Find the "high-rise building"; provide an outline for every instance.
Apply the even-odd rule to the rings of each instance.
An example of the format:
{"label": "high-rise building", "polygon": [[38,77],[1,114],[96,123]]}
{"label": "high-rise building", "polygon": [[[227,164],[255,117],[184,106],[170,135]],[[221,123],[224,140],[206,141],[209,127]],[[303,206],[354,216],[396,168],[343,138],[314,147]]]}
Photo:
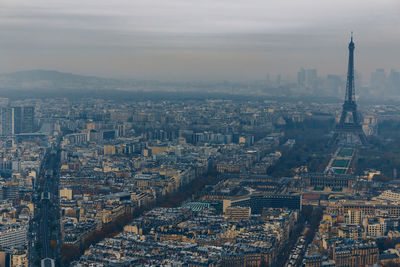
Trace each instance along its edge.
{"label": "high-rise building", "polygon": [[337,75],[328,74],[326,79],[325,82],[325,87],[328,91],[331,94],[335,95],[343,93],[344,85],[344,83],[341,76]]}
{"label": "high-rise building", "polygon": [[385,87],[386,81],[386,74],[384,70],[385,69],[376,69],[376,71],[372,73],[371,74],[371,79],[370,83],[371,87],[375,88],[382,89]]}
{"label": "high-rise building", "polygon": [[301,68],[297,76],[298,81],[298,85],[302,88],[314,89],[317,85],[318,80],[317,71],[316,69],[307,69]]}
{"label": "high-rise building", "polygon": [[8,107],[4,107],[2,108],[1,109],[1,121],[2,135],[5,136],[9,136],[13,134],[13,130],[12,123],[13,119],[12,118],[12,108]]}
{"label": "high-rise building", "polygon": [[3,136],[10,136],[15,134],[24,133],[29,133],[34,131],[34,107],[13,107],[7,106],[9,107],[1,107],[1,128],[2,132],[1,132]]}
{"label": "high-rise building", "polygon": [[315,69],[307,69],[305,75],[306,73],[306,86],[310,88],[314,88],[316,86],[317,78],[317,70]]}
{"label": "high-rise building", "polygon": [[34,107],[30,106],[26,106],[22,108],[22,121],[21,132],[26,133],[32,133],[34,130]]}
{"label": "high-rise building", "polygon": [[390,89],[395,90],[396,90],[400,89],[400,72],[396,71],[397,70],[392,69],[388,77],[388,81],[389,83]]}
{"label": "high-rise building", "polygon": [[305,69],[303,68],[301,68],[297,75],[298,85],[301,87],[305,87],[305,82],[306,78]]}
{"label": "high-rise building", "polygon": [[12,117],[12,125],[11,123],[12,129],[12,134],[17,134],[21,133],[22,127],[22,108],[20,107],[12,107],[11,110],[12,114],[11,119]]}

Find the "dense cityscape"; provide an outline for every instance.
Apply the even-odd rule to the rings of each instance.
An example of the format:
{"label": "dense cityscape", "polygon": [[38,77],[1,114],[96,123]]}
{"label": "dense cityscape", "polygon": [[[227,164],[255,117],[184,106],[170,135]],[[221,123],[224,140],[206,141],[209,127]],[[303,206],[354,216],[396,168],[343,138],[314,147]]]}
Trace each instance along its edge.
{"label": "dense cityscape", "polygon": [[[343,108],[336,102],[321,102],[298,100],[278,101],[271,98],[245,99],[212,97],[175,100],[155,99],[141,100],[116,100],[97,97],[77,99],[57,98],[1,99],[1,193],[2,219],[0,228],[1,266],[289,266],[395,266],[400,263],[400,196],[398,174],[400,144],[398,140],[400,105],[363,104],[358,113],[354,91],[353,40],[349,47],[349,67]],[[299,86],[303,86],[303,72],[299,72]]]}
{"label": "dense cityscape", "polygon": [[218,1],[204,0],[136,1],[1,0],[0,16],[0,267],[304,267],[400,267],[400,53],[400,1],[340,0]]}

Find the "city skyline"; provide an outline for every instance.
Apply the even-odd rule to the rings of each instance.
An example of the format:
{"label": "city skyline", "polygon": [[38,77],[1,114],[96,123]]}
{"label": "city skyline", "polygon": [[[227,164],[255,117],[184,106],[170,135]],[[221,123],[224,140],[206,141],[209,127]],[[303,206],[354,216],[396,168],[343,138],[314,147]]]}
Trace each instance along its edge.
{"label": "city skyline", "polygon": [[319,267],[400,266],[400,52],[400,0],[268,0],[202,0],[145,0],[82,0],[3,0],[0,13],[0,161],[0,266],[29,267],[156,266],[225,267]]}

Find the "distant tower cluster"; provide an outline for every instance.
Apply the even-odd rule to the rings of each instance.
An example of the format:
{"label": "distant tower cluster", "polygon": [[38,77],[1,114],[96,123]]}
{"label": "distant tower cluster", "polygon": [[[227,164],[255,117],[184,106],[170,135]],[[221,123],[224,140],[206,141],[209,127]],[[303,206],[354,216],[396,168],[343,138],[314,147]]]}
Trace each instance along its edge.
{"label": "distant tower cluster", "polygon": [[[349,44],[349,57],[347,79],[346,90],[345,103],[344,101],[342,112],[339,123],[337,124],[332,138],[331,143],[335,143],[339,141],[339,136],[344,136],[346,141],[353,136],[358,137],[362,144],[366,145],[367,141],[365,135],[363,131],[357,111],[357,105],[355,99],[354,76],[354,50],[355,46],[353,40],[353,36],[351,36],[351,40]],[[352,116],[347,116],[350,112]]]}
{"label": "distant tower cluster", "polygon": [[298,81],[298,85],[302,88],[306,88],[313,89],[317,86],[318,79],[317,70],[315,69],[307,69],[301,68],[297,76]]}
{"label": "distant tower cluster", "polygon": [[21,106],[14,107],[10,106],[0,108],[1,130],[1,136],[11,136],[16,134],[25,133],[32,133],[34,130],[34,107],[30,106],[25,106],[21,107]]}

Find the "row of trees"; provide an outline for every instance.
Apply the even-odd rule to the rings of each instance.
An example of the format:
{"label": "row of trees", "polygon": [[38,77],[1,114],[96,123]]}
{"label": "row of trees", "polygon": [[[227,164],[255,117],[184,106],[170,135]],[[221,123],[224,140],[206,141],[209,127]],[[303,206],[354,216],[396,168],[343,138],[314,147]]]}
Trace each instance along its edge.
{"label": "row of trees", "polygon": [[[289,249],[282,250],[278,258],[277,266],[284,266],[287,260],[290,255],[291,249],[296,243],[301,234],[304,233],[306,242],[307,244],[312,242],[316,231],[322,218],[323,213],[322,209],[318,207],[308,206],[304,206],[301,212],[297,222],[293,231],[290,235],[288,242],[286,246]],[[308,229],[305,232],[304,229]],[[307,228],[304,227],[307,226]]]}
{"label": "row of trees", "polygon": [[62,266],[68,266],[73,261],[78,259],[84,252],[87,249],[92,245],[97,243],[105,238],[112,237],[123,231],[123,227],[128,224],[134,219],[140,216],[145,212],[156,206],[169,207],[175,207],[192,196],[196,192],[200,190],[206,185],[212,183],[216,178],[216,176],[211,175],[206,177],[196,179],[184,186],[178,191],[167,195],[161,198],[154,203],[144,206],[134,208],[132,212],[128,212],[118,217],[111,222],[102,226],[101,230],[95,231],[86,238],[79,247],[70,245],[63,245],[60,251],[61,257],[60,261]]}
{"label": "row of trees", "polygon": [[282,156],[277,163],[269,168],[268,174],[273,176],[280,177],[285,176],[289,177],[294,175],[293,168],[301,166],[307,166],[310,172],[319,172],[324,170],[328,163],[331,155],[332,149],[328,144],[329,142],[329,138],[328,134],[333,126],[333,121],[329,120],[321,120],[310,118],[300,122],[292,122],[290,121],[281,129],[286,133],[282,141],[285,142],[289,139],[295,139],[296,143],[291,149],[282,147]]}
{"label": "row of trees", "polygon": [[369,138],[370,146],[361,148],[359,154],[357,163],[356,174],[362,175],[365,169],[374,169],[382,171],[382,175],[376,177],[376,181],[382,181],[384,182],[389,180],[398,178],[399,174],[396,172],[400,171],[400,157],[398,156],[400,153],[400,139],[385,139],[373,137]]}

